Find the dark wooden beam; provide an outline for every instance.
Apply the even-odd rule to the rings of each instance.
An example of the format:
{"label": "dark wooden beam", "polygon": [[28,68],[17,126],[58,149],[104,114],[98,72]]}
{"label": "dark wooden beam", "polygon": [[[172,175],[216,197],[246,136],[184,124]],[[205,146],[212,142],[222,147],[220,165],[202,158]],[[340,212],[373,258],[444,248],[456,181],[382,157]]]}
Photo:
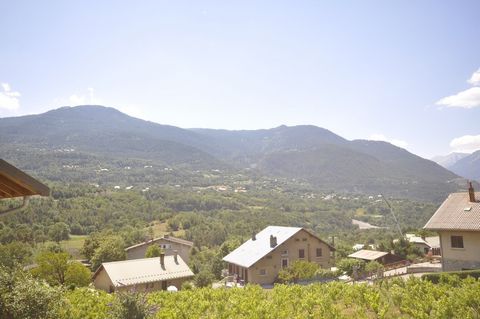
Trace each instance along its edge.
{"label": "dark wooden beam", "polygon": [[3,175],[2,175],[0,171],[0,188],[5,190],[10,193],[9,190],[13,191],[14,196],[19,196],[32,195],[33,193],[29,190],[14,182]]}
{"label": "dark wooden beam", "polygon": [[11,195],[7,193],[3,190],[0,188],[0,198],[11,198]]}
{"label": "dark wooden beam", "polygon": [[22,189],[28,191],[28,193],[24,194],[23,193],[17,196],[23,196],[36,195],[49,196],[50,190],[47,186],[41,183],[35,179],[12,165],[1,159],[0,160],[0,174],[2,175]]}

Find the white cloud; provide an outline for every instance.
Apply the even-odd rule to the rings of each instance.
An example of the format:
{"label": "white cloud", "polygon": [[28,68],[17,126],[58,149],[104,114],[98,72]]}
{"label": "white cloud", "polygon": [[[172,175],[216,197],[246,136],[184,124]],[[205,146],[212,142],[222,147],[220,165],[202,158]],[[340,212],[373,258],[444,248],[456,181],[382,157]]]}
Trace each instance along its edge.
{"label": "white cloud", "polygon": [[480,86],[480,69],[477,70],[477,71],[473,73],[471,77],[467,82],[475,86]]}
{"label": "white cloud", "polygon": [[480,85],[480,69],[473,73],[471,77],[467,82],[474,86],[474,87],[465,90],[453,95],[445,97],[436,102],[435,104],[450,107],[455,107],[471,109],[470,108],[480,107],[480,87],[475,87]]}
{"label": "white cloud", "polygon": [[59,106],[66,106],[89,105],[98,105],[102,104],[102,100],[98,99],[95,95],[95,93],[94,88],[89,87],[85,90],[88,92],[84,92],[80,94],[76,93],[75,93],[71,95],[67,98],[58,98],[54,99],[54,104],[58,105]]}
{"label": "white cloud", "polygon": [[372,134],[369,138],[369,140],[384,141],[390,143],[394,145],[402,148],[406,148],[408,145],[408,143],[407,142],[402,140],[396,139],[387,138],[385,135],[381,134]]}
{"label": "white cloud", "polygon": [[462,91],[454,95],[443,98],[435,103],[438,105],[443,105],[449,107],[455,107],[468,108],[466,109],[478,107],[480,106],[480,87],[474,87],[463,91]]}
{"label": "white cloud", "polygon": [[20,106],[19,97],[20,97],[20,93],[15,91],[12,91],[10,85],[7,83],[1,83],[2,89],[3,89],[0,93],[0,109],[4,109],[9,111],[13,111],[17,110]]}
{"label": "white cloud", "polygon": [[467,135],[456,138],[454,138],[450,143],[450,147],[456,152],[462,152],[471,153],[475,151],[480,149],[480,135]]}

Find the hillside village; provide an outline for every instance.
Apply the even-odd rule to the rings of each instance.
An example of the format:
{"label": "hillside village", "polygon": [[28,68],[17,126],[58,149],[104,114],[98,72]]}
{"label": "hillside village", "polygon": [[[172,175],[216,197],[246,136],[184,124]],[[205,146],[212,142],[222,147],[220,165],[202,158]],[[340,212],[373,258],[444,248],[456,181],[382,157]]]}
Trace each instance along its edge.
{"label": "hillside village", "polygon": [[[462,271],[480,268],[480,258],[476,248],[480,239],[476,237],[478,223],[476,218],[480,211],[479,193],[474,190],[472,183],[469,183],[468,192],[450,194],[440,206],[423,228],[425,231],[436,232],[437,236],[414,235],[408,233],[392,241],[395,248],[384,252],[385,246],[356,244],[351,247],[352,253],[337,259],[334,238],[330,240],[321,238],[306,228],[270,225],[257,233],[252,231],[251,238],[237,246],[231,246],[224,254],[222,276],[221,280],[214,283],[212,287],[243,287],[249,284],[256,284],[266,288],[272,288],[275,283],[284,282],[323,282],[335,280],[361,282],[381,279],[387,277],[396,277],[407,278],[411,275],[420,276],[426,273],[448,271]],[[196,275],[189,266],[191,256],[196,250],[193,242],[166,234],[161,237],[150,239],[125,248],[125,260],[106,261],[98,264],[96,270],[88,260],[86,266],[93,270],[90,286],[109,292],[135,290],[149,292],[160,290],[178,291],[187,286]],[[26,197],[38,195],[49,196],[48,187],[3,160],[0,163],[0,194],[2,198]],[[398,250],[402,246],[416,252],[415,260]],[[20,214],[23,207],[19,206],[2,212],[9,213],[18,210]],[[380,195],[374,197],[369,195],[370,200],[382,200]],[[27,267],[34,272],[38,264]],[[197,281],[197,284],[210,285],[209,281],[205,282]],[[322,198],[327,201],[335,195],[329,195]]]}

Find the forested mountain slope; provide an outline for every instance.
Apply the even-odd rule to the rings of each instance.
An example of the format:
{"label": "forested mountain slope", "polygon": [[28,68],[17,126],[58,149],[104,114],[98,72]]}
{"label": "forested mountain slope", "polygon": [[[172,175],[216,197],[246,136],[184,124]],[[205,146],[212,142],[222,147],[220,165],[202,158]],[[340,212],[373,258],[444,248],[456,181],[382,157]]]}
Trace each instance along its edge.
{"label": "forested mountain slope", "polygon": [[[133,118],[114,109],[100,106],[79,106],[59,108],[42,114],[0,119],[0,151],[10,155],[6,159],[21,167],[37,152],[42,154],[45,162],[54,167],[77,165],[82,168],[77,158],[93,157],[99,162],[97,166],[120,161],[127,163],[131,160],[148,161],[157,165],[167,165],[187,171],[209,171],[216,169],[235,171],[258,177],[265,176],[289,179],[293,182],[307,183],[319,190],[385,193],[397,196],[436,200],[441,200],[446,194],[463,188],[466,181],[439,165],[385,142],[359,140],[349,141],[326,129],[308,125],[290,127],[284,126],[264,130],[238,131],[203,129],[184,129]],[[21,159],[15,155],[29,153]],[[57,152],[70,153],[61,155]]]}

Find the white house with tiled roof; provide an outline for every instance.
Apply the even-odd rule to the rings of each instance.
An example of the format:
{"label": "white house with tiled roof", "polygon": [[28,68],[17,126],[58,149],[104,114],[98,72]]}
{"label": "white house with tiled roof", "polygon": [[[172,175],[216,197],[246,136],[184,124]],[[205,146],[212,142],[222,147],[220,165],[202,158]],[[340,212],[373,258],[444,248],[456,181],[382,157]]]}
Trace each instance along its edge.
{"label": "white house with tiled roof", "polygon": [[136,259],[103,263],[97,270],[93,276],[94,286],[98,289],[104,290],[108,292],[121,291],[134,289],[138,291],[146,292],[158,290],[165,290],[170,286],[174,286],[179,290],[183,282],[191,278],[195,275],[179,255],[167,256],[161,255],[160,257]]}
{"label": "white house with tiled roof", "polygon": [[301,260],[318,263],[322,268],[328,268],[332,266],[334,261],[333,254],[334,248],[310,232],[302,228],[297,227],[268,226],[222,259],[228,264],[229,275],[236,275],[247,283],[268,284],[272,284],[276,279],[279,271],[283,268],[287,267],[293,262],[297,260]]}
{"label": "white house with tiled roof", "polygon": [[470,182],[469,192],[455,193],[450,194],[426,224],[423,229],[437,231],[440,238],[440,246],[442,258],[442,267],[444,271],[475,269],[480,268],[480,202],[476,199],[480,198],[480,193],[475,192]]}

